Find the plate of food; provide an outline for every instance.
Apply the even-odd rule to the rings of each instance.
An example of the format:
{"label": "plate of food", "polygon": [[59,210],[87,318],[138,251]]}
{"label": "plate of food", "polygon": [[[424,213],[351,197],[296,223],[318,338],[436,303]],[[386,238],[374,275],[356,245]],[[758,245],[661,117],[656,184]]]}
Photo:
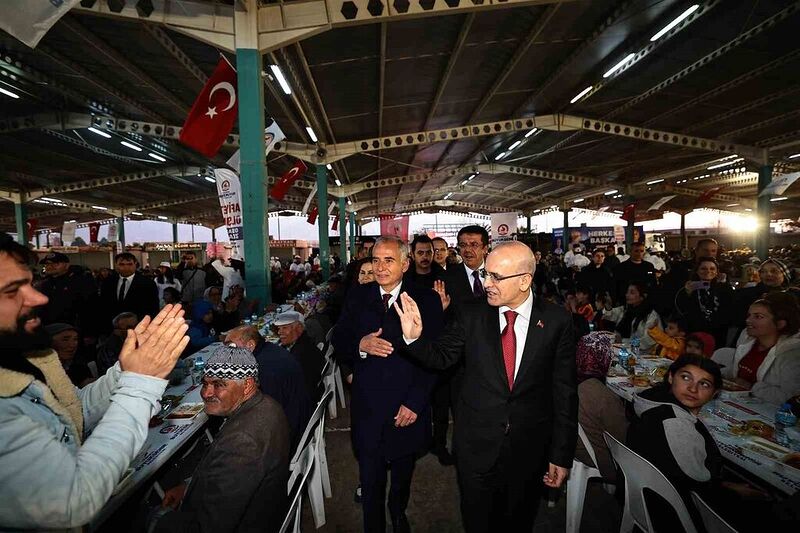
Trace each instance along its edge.
{"label": "plate of food", "polygon": [[730,426],[730,431],[733,435],[759,437],[763,439],[772,439],[774,432],[774,428],[765,422],[758,420],[747,420],[739,424],[734,424]]}
{"label": "plate of food", "polygon": [[195,418],[204,410],[204,403],[200,402],[198,403],[184,403],[175,408],[170,414],[165,417],[165,421],[169,424],[176,425],[182,425],[191,424]]}

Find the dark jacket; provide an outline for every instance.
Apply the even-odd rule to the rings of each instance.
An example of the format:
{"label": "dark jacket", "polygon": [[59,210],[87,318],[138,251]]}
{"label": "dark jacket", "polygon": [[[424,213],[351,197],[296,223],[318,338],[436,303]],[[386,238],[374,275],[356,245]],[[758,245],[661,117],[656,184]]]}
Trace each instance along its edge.
{"label": "dark jacket", "polygon": [[616,305],[622,305],[625,301],[625,297],[629,284],[634,281],[643,283],[649,287],[655,282],[655,268],[652,263],[645,260],[637,264],[628,259],[622,262],[614,268],[613,275],[616,290],[614,296]]}
{"label": "dark jacket", "polygon": [[592,295],[595,299],[600,293],[606,293],[613,297],[615,296],[615,289],[613,277],[609,271],[603,264],[598,268],[593,263],[583,268],[577,275],[575,279],[579,283],[588,287],[592,290]]}
{"label": "dark jacket", "polygon": [[90,323],[93,309],[97,298],[97,289],[93,281],[85,275],[72,272],[69,272],[62,276],[45,278],[39,286],[39,290],[49,298],[48,304],[37,309],[43,324],[66,323],[81,328],[81,332],[86,332],[87,326],[92,327]]}
{"label": "dark jacket", "polygon": [[769,287],[760,281],[757,285],[736,290],[734,294],[734,309],[732,319],[734,325],[740,328],[744,327],[750,305],[757,300],[763,297],[764,294],[776,291],[782,291],[787,289],[789,285],[777,287]]}
{"label": "dark jacket", "polygon": [[432,261],[431,268],[431,272],[428,274],[418,274],[415,269],[413,262],[404,276],[404,281],[407,281],[417,286],[433,289],[435,281],[442,279],[446,271],[438,264]]}
{"label": "dark jacket", "polygon": [[479,300],[460,306],[437,341],[432,342],[424,325],[422,337],[407,346],[407,353],[430,368],[443,369],[464,359],[465,367],[453,436],[460,471],[475,473],[486,473],[498,460],[505,441],[510,438],[511,463],[539,477],[547,462],[571,468],[577,435],[577,410],[576,349],[571,315],[561,307],[535,297],[522,359],[513,389],[509,390],[504,364],[501,344],[498,308]]}
{"label": "dark jacket", "polygon": [[140,321],[146,315],[154,318],[159,311],[158,289],[155,282],[136,272],[130,282],[130,286],[126,292],[124,300],[119,301],[117,286],[120,277],[115,271],[102,285],[100,294],[101,304],[104,311],[104,318],[105,322],[101,324],[101,331],[108,332],[112,329],[112,319],[122,312],[134,312]]}
{"label": "dark jacket", "polygon": [[260,340],[253,353],[258,364],[259,374],[259,385],[262,392],[277,401],[282,407],[288,421],[290,430],[291,450],[294,450],[300,438],[311,415],[312,405],[306,386],[303,371],[298,361],[285,349],[275,344]]}
{"label": "dark jacket", "polygon": [[320,384],[321,378],[321,373],[325,364],[325,358],[309,335],[304,331],[289,350],[302,369],[304,377],[306,390],[311,401],[311,405],[315,405],[320,399],[322,395],[322,388]]}
{"label": "dark jacket", "polygon": [[[340,319],[336,325],[332,341],[338,355],[353,369],[352,396],[352,437],[356,453],[381,451],[388,460],[414,453],[421,453],[427,446],[431,429],[429,404],[431,391],[436,380],[436,375],[404,355],[401,351],[404,344],[398,315],[392,308],[385,313],[377,282],[350,288]],[[414,299],[420,309],[424,326],[435,336],[443,328],[443,313],[440,299],[434,291],[403,282],[401,289]],[[359,343],[363,337],[382,328],[381,338],[391,342],[395,352],[387,358],[368,355],[362,359],[359,354]],[[393,420],[402,404],[418,415],[417,421],[407,427],[396,428]]]}
{"label": "dark jacket", "polygon": [[678,310],[686,319],[690,333],[699,332],[711,333],[714,337],[717,348],[726,346],[728,327],[733,325],[733,316],[734,296],[732,288],[727,284],[712,282],[709,290],[699,289],[688,293],[683,288],[678,291],[675,298],[675,304]]}
{"label": "dark jacket", "polygon": [[196,532],[220,533],[231,532],[275,532],[279,530],[287,509],[287,492],[289,457],[289,428],[281,407],[275,400],[256,392],[255,396],[246,401],[227,420],[195,470],[180,508],[165,515],[157,522],[156,531],[165,533]]}
{"label": "dark jacket", "polygon": [[472,286],[468,280],[464,264],[456,264],[449,267],[443,274],[441,278],[445,283],[445,290],[451,299],[451,308],[455,308],[465,302],[476,300],[485,300],[485,296],[477,297],[474,295]]}

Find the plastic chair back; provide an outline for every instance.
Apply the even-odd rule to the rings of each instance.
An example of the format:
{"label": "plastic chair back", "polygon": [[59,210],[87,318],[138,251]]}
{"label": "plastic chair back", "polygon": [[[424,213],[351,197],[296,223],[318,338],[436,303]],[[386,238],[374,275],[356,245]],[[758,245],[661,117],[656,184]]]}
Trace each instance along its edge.
{"label": "plastic chair back", "polygon": [[701,498],[696,492],[691,492],[692,498],[700,514],[704,526],[707,533],[737,533],[737,530],[731,526],[704,501]]}
{"label": "plastic chair back", "polygon": [[[579,533],[587,485],[589,479],[602,477],[599,471],[596,467],[589,466],[577,460],[573,460],[573,464],[567,484],[566,517],[566,533]],[[595,465],[597,464],[595,453],[582,427],[578,424],[578,435]]]}
{"label": "plastic chair back", "polygon": [[732,367],[734,359],[735,353],[735,349],[730,347],[724,347],[715,350],[711,357],[712,360],[720,365],[729,369]]}
{"label": "plastic chair back", "polygon": [[334,390],[326,390],[316,407],[304,431],[298,444],[296,453],[290,462],[290,469],[292,472],[292,479],[290,479],[290,486],[297,474],[294,467],[298,463],[300,456],[313,436],[315,427],[322,423],[321,419],[327,407],[328,402],[333,398]]}
{"label": "plastic chair back", "polygon": [[604,438],[614,460],[623,472],[625,484],[625,505],[620,529],[620,533],[628,533],[632,531],[634,524],[647,533],[655,532],[645,501],[644,489],[649,489],[665,499],[674,509],[686,533],[697,533],[697,530],[680,495],[670,481],[651,463],[631,450],[610,434],[606,432]]}
{"label": "plastic chair back", "polygon": [[291,529],[292,533],[300,533],[301,529],[302,505],[302,499],[305,487],[307,486],[311,472],[314,467],[315,456],[312,444],[308,445],[296,455],[297,461],[301,467],[302,475],[294,485],[289,487],[290,504],[287,514],[278,533],[287,533]]}

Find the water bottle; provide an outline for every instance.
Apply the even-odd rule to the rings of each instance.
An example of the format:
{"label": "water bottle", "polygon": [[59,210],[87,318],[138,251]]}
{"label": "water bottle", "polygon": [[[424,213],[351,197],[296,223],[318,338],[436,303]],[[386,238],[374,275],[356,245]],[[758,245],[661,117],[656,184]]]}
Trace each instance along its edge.
{"label": "water bottle", "polygon": [[627,370],[628,368],[628,361],[629,355],[628,351],[625,347],[621,347],[619,351],[619,365],[622,369]]}
{"label": "water bottle", "polygon": [[589,329],[590,333],[595,331],[595,326],[594,322],[589,322]]}
{"label": "water bottle", "polygon": [[790,403],[785,403],[780,406],[775,415],[775,439],[777,443],[783,446],[790,447],[792,443],[784,428],[796,426],[797,422],[797,418],[792,411]]}
{"label": "water bottle", "polygon": [[634,358],[638,360],[640,353],[640,339],[634,335],[630,340],[631,354]]}
{"label": "water bottle", "polygon": [[205,363],[201,355],[194,358],[194,363],[192,369],[192,381],[194,385],[199,384],[202,380]]}

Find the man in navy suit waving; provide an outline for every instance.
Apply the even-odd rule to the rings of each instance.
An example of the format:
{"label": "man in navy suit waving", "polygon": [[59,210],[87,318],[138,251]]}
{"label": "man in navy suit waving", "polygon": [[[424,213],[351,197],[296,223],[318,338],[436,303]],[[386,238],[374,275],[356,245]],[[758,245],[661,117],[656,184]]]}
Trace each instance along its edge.
{"label": "man in navy suit waving", "polygon": [[391,485],[388,498],[388,505],[395,533],[410,531],[405,512],[409,497],[411,480],[416,455],[425,453],[430,436],[430,394],[437,375],[400,353],[404,344],[399,317],[392,307],[396,302],[401,305],[400,294],[405,292],[416,301],[426,332],[435,337],[443,328],[443,314],[441,300],[433,290],[414,286],[402,279],[409,266],[408,246],[399,239],[392,237],[382,237],[376,241],[372,255],[375,282],[351,288],[334,332],[332,343],[343,362],[353,368],[352,397],[352,438],[359,465],[365,533],[385,532],[385,518],[387,465],[391,472]]}

